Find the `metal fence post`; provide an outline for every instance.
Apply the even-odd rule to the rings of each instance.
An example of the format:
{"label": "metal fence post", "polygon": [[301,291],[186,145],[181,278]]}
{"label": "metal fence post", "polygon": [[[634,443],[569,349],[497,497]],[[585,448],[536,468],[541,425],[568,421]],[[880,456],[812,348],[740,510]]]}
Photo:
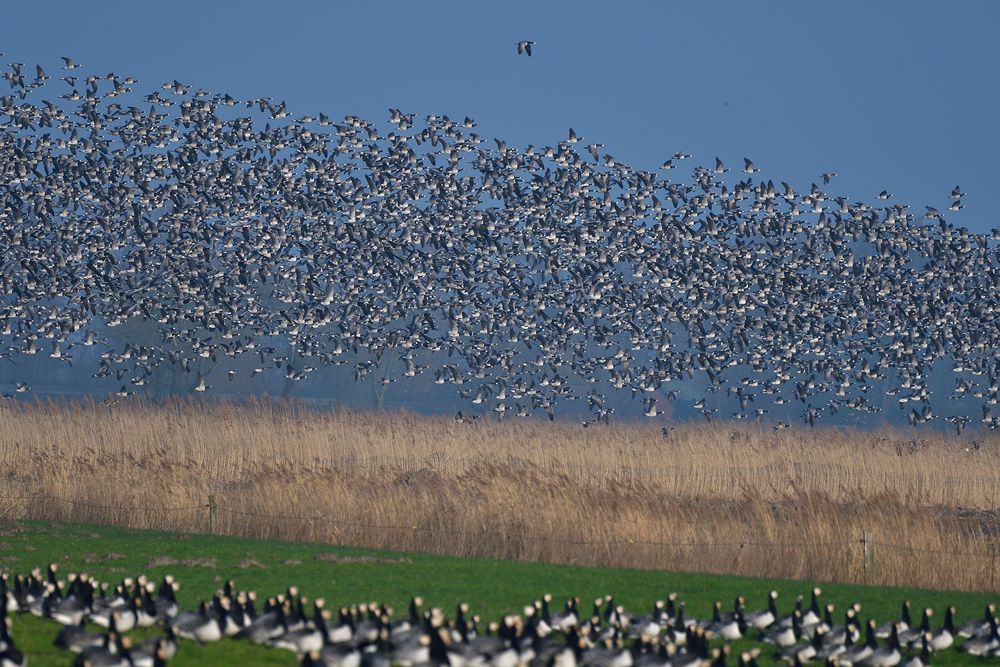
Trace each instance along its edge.
{"label": "metal fence post", "polygon": [[870,531],[863,531],[862,540],[863,554],[864,585],[871,585],[871,578],[874,562],[874,552],[873,548],[874,544],[873,536]]}
{"label": "metal fence post", "polygon": [[209,520],[209,532],[213,534],[217,533],[217,507],[215,495],[209,495],[208,498]]}

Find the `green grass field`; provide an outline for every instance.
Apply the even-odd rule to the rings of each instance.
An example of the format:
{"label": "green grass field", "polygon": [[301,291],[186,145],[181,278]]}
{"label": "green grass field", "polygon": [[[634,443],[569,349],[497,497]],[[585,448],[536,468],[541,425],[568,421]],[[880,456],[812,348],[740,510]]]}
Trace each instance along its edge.
{"label": "green grass field", "polygon": [[[595,596],[612,594],[633,613],[646,613],[655,601],[676,590],[690,612],[699,618],[710,614],[713,600],[722,599],[727,610],[736,594],[747,596],[749,609],[764,607],[768,590],[779,591],[779,612],[790,611],[797,594],[807,595],[814,582],[787,581],[632,570],[601,569],[532,563],[458,558],[306,544],[123,529],[89,525],[31,522],[0,524],[0,567],[16,573],[58,562],[61,574],[84,571],[109,582],[142,573],[157,580],[169,572],[182,584],[178,596],[182,609],[193,608],[199,600],[210,597],[227,579],[234,579],[239,588],[257,591],[260,596],[278,593],[295,583],[310,598],[325,597],[330,607],[374,600],[388,604],[403,615],[411,595],[423,595],[427,605],[441,606],[450,614],[459,602],[466,602],[485,620],[493,620],[505,612],[519,612],[523,606],[545,593],[553,594],[556,608],[569,596],[581,596],[588,611]],[[925,605],[941,610],[951,603],[958,608],[958,621],[981,616],[985,603],[999,599],[997,595],[824,584],[822,601],[836,604],[838,621],[846,605],[859,601],[863,607],[862,618],[897,619],[902,599],[909,598],[917,615]],[[225,639],[217,644],[201,646],[186,641],[171,664],[179,667],[235,664],[256,665],[295,665],[292,653]],[[33,665],[71,665],[73,656],[50,645],[59,625],[26,615],[17,615],[12,635]],[[966,664],[974,659],[952,650],[935,657],[935,664]]]}

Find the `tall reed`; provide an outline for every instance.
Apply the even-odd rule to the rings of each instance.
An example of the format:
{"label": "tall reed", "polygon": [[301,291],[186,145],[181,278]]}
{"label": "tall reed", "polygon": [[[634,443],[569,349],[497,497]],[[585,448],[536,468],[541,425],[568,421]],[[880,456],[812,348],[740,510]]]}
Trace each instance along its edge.
{"label": "tall reed", "polygon": [[[997,590],[1000,492],[1000,436],[978,432],[963,438],[931,430],[773,429],[759,424],[678,424],[664,436],[659,422],[584,428],[576,424],[513,419],[470,424],[404,413],[331,412],[263,400],[243,404],[178,400],[156,403],[129,400],[113,405],[91,402],[0,402],[0,519],[32,518],[94,522],[134,527],[217,532],[245,536],[314,541],[473,556],[735,574],[977,590]],[[861,539],[866,532],[872,536],[872,559],[866,572]],[[211,495],[217,508],[213,518],[206,507]]]}

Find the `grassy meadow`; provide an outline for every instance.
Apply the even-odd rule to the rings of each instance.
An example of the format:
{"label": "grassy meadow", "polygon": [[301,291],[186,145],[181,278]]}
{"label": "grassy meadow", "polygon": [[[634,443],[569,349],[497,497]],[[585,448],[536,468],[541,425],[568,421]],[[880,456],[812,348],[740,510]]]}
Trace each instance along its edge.
{"label": "grassy meadow", "polygon": [[111,405],[94,402],[0,402],[0,519],[73,521],[115,526],[357,546],[458,556],[596,566],[975,591],[996,591],[1000,581],[998,550],[1000,491],[1000,435],[974,432],[962,438],[935,430],[772,429],[765,424],[682,424],[664,434],[662,421],[583,428],[579,424],[516,419],[468,424],[411,414],[331,412],[264,400],[245,404],[187,401],[154,403],[128,400]]}
{"label": "grassy meadow", "polygon": [[[469,558],[171,532],[132,530],[98,525],[19,521],[0,523],[0,568],[20,573],[55,562],[60,565],[60,575],[84,571],[102,581],[114,582],[143,573],[157,581],[169,572],[182,584],[177,596],[182,609],[191,609],[230,579],[242,590],[256,590],[260,599],[281,592],[294,583],[309,598],[325,597],[328,607],[375,601],[388,605],[404,616],[410,596],[421,595],[428,606],[441,606],[450,616],[458,603],[465,602],[486,621],[498,619],[503,613],[515,613],[545,593],[553,594],[555,609],[569,596],[582,596],[582,609],[589,610],[591,599],[610,593],[633,613],[646,613],[655,601],[675,591],[687,604],[688,612],[700,618],[710,616],[713,600],[720,599],[728,605],[738,593],[747,597],[749,609],[764,607],[769,590],[779,591],[778,612],[790,612],[797,594],[808,596],[813,582],[601,568]],[[959,621],[981,616],[984,605],[997,600],[994,594],[869,587],[823,583],[822,602],[835,604],[838,618],[849,604],[861,602],[863,619],[888,620],[899,617],[901,600],[909,598],[914,608],[957,606]],[[296,665],[295,655],[287,651],[252,646],[246,642],[227,640],[213,644],[184,643],[171,665],[190,667],[225,664]],[[16,615],[12,635],[33,665],[69,666],[73,656],[50,645],[59,625],[27,615]],[[950,651],[935,656],[935,664],[963,664],[969,657]],[[142,638],[151,632],[135,631],[128,636]],[[736,642],[733,647],[739,651],[751,642]],[[773,664],[767,651],[762,664]]]}

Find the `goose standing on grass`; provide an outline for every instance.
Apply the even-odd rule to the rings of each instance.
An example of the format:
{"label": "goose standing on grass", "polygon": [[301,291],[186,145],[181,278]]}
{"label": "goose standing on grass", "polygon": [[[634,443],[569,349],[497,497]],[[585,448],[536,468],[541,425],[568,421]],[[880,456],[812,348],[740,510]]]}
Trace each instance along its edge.
{"label": "goose standing on grass", "polygon": [[1000,647],[1000,633],[998,633],[998,623],[997,619],[991,617],[988,626],[988,630],[980,633],[967,640],[964,644],[962,648],[968,654],[979,657],[989,656]]}
{"label": "goose standing on grass", "polygon": [[288,625],[286,619],[286,600],[272,597],[267,600],[263,612],[255,618],[252,622],[234,635],[238,639],[247,638],[254,643],[264,643],[288,631]]}
{"label": "goose standing on grass", "polygon": [[113,623],[115,629],[119,632],[126,632],[130,631],[138,625],[138,605],[136,599],[131,599],[125,608],[115,607],[109,607],[99,612],[92,613],[88,619],[100,627],[111,628]]}
{"label": "goose standing on grass", "polygon": [[147,581],[141,587],[136,603],[136,626],[142,628],[148,628],[154,626],[158,621],[158,614],[155,600],[152,595],[156,590],[156,586],[153,582]]}
{"label": "goose standing on grass", "polygon": [[176,597],[176,593],[178,586],[173,575],[168,574],[164,576],[161,584],[158,589],[155,603],[157,620],[162,621],[166,621],[178,615],[178,607]]}
{"label": "goose standing on grass", "polygon": [[337,644],[326,648],[322,652],[316,651],[305,654],[300,664],[304,667],[362,667],[362,652],[357,648],[347,644]]}
{"label": "goose standing on grass", "polygon": [[707,629],[724,640],[729,642],[741,639],[747,628],[743,613],[739,608],[739,602],[737,605],[737,610],[731,613],[721,614],[721,601],[717,600],[714,604],[712,622],[708,624]]}
{"label": "goose standing on grass", "polygon": [[898,639],[900,644],[908,647],[912,644],[915,648],[921,644],[923,636],[930,631],[930,621],[933,614],[933,609],[928,607],[923,610],[921,621],[918,627],[898,631]]}
{"label": "goose standing on grass", "polygon": [[835,658],[840,665],[855,665],[860,664],[872,655],[874,651],[879,648],[875,634],[876,624],[875,620],[869,620],[866,629],[866,637],[864,643],[857,643],[853,644]]}
{"label": "goose standing on grass", "polygon": [[82,618],[77,624],[69,625],[63,625],[58,632],[54,641],[55,646],[67,649],[75,653],[79,653],[88,648],[101,646],[104,641],[104,635],[101,633],[90,632],[85,629],[86,618]]}
{"label": "goose standing on grass", "polygon": [[793,663],[798,662],[799,664],[813,660],[824,648],[824,632],[821,628],[819,631],[815,632],[807,645],[803,646],[797,644],[785,650],[782,654],[783,659],[788,662]]}
{"label": "goose standing on grass", "polygon": [[33,615],[42,618],[48,616],[51,603],[55,598],[57,587],[54,583],[46,582],[37,584],[37,590],[32,592],[31,596],[28,599],[28,611]]}
{"label": "goose standing on grass", "polygon": [[663,640],[672,645],[678,647],[682,647],[686,645],[689,629],[695,627],[694,620],[685,618],[685,603],[681,602],[678,606],[677,613],[666,629],[663,634]]}
{"label": "goose standing on grass", "polygon": [[165,667],[166,663],[172,656],[165,640],[159,639],[152,647],[151,651],[144,646],[127,650],[126,654],[129,661],[130,667]]}
{"label": "goose standing on grass", "polygon": [[270,640],[269,646],[290,650],[299,655],[316,651],[322,651],[323,647],[329,643],[329,636],[327,630],[326,621],[329,612],[323,609],[324,603],[323,599],[317,599],[314,603],[314,611],[312,623],[294,630],[290,630],[284,634]]}
{"label": "goose standing on grass", "polygon": [[930,655],[931,649],[930,643],[932,637],[931,633],[925,633],[921,642],[921,649],[919,655],[913,656],[901,663],[902,667],[928,667],[932,664]]}
{"label": "goose standing on grass", "polygon": [[866,665],[874,667],[895,667],[901,660],[900,646],[898,632],[898,624],[892,626],[890,631],[889,642],[887,646],[874,649],[870,655],[862,662]]}
{"label": "goose standing on grass", "polygon": [[9,631],[11,622],[9,618],[5,617],[0,618],[0,667],[25,667],[27,664],[27,658],[22,652],[18,650],[13,640],[10,636]]}
{"label": "goose standing on grass", "polygon": [[875,636],[879,639],[888,639],[894,627],[899,631],[906,631],[912,626],[911,615],[911,601],[907,599],[902,602],[901,609],[901,619],[897,621],[886,623],[876,629]]}
{"label": "goose standing on grass", "polygon": [[176,655],[177,649],[177,645],[176,636],[172,626],[167,625],[166,632],[164,637],[148,637],[142,641],[132,654],[136,652],[153,656],[161,655],[164,660],[170,660]]}
{"label": "goose standing on grass", "polygon": [[800,624],[802,619],[803,609],[803,599],[802,595],[797,595],[795,601],[794,607],[792,612],[780,617],[773,625],[777,628],[784,628],[791,627],[793,620],[797,614]]}
{"label": "goose standing on grass", "polygon": [[650,613],[636,620],[633,627],[633,635],[638,637],[645,636],[658,637],[668,622],[668,618],[665,608],[665,604],[663,600],[656,600]]}
{"label": "goose standing on grass", "polygon": [[227,637],[231,637],[236,635],[243,630],[244,626],[242,613],[236,611],[232,598],[224,594],[214,596],[211,606],[210,615],[223,621],[223,635]]}
{"label": "goose standing on grass", "polygon": [[227,616],[227,633],[235,630],[234,634],[237,634],[251,625],[255,618],[254,603],[256,596],[255,591],[238,591],[235,600],[231,601],[229,612]]}
{"label": "goose standing on grass", "polygon": [[423,633],[416,633],[404,638],[399,638],[390,633],[391,643],[390,655],[392,663],[404,667],[411,667],[430,662],[430,637]]}
{"label": "goose standing on grass", "polygon": [[981,634],[989,630],[994,621],[994,617],[996,613],[996,604],[990,603],[985,606],[984,615],[979,619],[971,619],[962,624],[957,631],[957,636],[961,638],[968,639]]}
{"label": "goose standing on grass", "polygon": [[747,625],[758,630],[764,630],[777,621],[778,615],[776,607],[777,591],[771,591],[768,595],[768,599],[767,608],[751,612],[745,616],[745,620]]}
{"label": "goose standing on grass", "polygon": [[79,653],[74,660],[73,667],[131,667],[127,658],[123,653],[120,636],[115,631],[110,631],[105,635],[104,640],[100,646],[90,647]]}
{"label": "goose standing on grass", "polygon": [[355,635],[356,622],[352,613],[347,607],[341,607],[339,611],[337,624],[333,628],[328,627],[328,641],[333,644],[337,644],[346,643],[352,641]]}
{"label": "goose standing on grass", "polygon": [[814,587],[811,592],[811,604],[809,609],[802,614],[801,621],[802,626],[814,626],[821,622],[821,610],[819,598],[822,594],[822,590],[818,587]]}
{"label": "goose standing on grass", "polygon": [[553,627],[564,634],[568,634],[571,628],[576,627],[579,622],[578,606],[580,601],[578,597],[570,597],[566,603],[563,612],[559,613],[552,617]]}
{"label": "goose standing on grass", "polygon": [[225,624],[225,617],[213,618],[209,613],[209,608],[207,602],[201,602],[197,611],[182,613],[170,621],[170,626],[178,637],[204,643],[218,641],[224,636]]}
{"label": "goose standing on grass", "polygon": [[833,625],[825,634],[825,643],[830,646],[849,644],[857,641],[860,637],[860,626],[857,618],[857,614],[860,610],[860,605],[856,604],[848,608],[845,613],[845,621],[843,625]]}
{"label": "goose standing on grass", "polygon": [[50,615],[53,619],[64,625],[79,625],[92,610],[93,598],[93,586],[87,574],[78,575],[70,574],[67,578],[69,586],[67,595],[53,604],[50,609]]}
{"label": "goose standing on grass", "polygon": [[120,584],[116,586],[112,595],[108,595],[109,584],[102,584],[100,596],[93,601],[92,610],[88,616],[89,621],[103,628],[109,628],[113,612],[125,610],[130,604],[129,597],[126,592],[126,588],[132,581],[127,579]]}
{"label": "goose standing on grass", "polygon": [[796,644],[801,636],[801,613],[796,609],[792,616],[790,625],[785,627],[775,627],[761,639],[766,643],[773,644],[781,648],[788,648]]}
{"label": "goose standing on grass", "polygon": [[956,632],[954,625],[954,615],[956,612],[955,606],[949,606],[946,611],[943,627],[930,633],[930,648],[934,651],[940,651],[948,649],[953,645]]}
{"label": "goose standing on grass", "polygon": [[673,624],[677,614],[677,592],[670,592],[667,597],[665,611],[668,623]]}
{"label": "goose standing on grass", "polygon": [[822,636],[822,646],[816,650],[815,655],[811,658],[817,661],[830,661],[838,658],[853,647],[855,643],[855,639],[853,635],[849,633],[842,634],[839,639],[830,636],[832,633],[824,633]]}
{"label": "goose standing on grass", "polygon": [[834,624],[832,618],[834,608],[834,604],[826,604],[823,609],[823,618],[820,622],[809,625],[803,624],[802,633],[805,639],[810,640],[818,632],[827,633],[833,628]]}

